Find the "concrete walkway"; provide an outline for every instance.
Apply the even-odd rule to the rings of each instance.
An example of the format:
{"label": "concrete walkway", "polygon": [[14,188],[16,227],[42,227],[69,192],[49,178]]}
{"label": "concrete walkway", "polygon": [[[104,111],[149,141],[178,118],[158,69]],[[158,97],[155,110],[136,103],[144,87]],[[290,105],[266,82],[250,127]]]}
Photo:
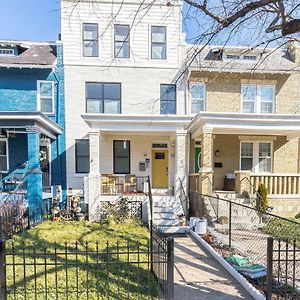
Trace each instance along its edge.
{"label": "concrete walkway", "polygon": [[214,300],[220,300],[224,299],[228,300],[235,299],[253,299],[234,278],[205,251],[192,237],[188,236],[189,237],[176,237],[174,248],[175,255],[174,259],[175,263],[175,288],[174,295],[175,300],[203,300],[207,299]]}

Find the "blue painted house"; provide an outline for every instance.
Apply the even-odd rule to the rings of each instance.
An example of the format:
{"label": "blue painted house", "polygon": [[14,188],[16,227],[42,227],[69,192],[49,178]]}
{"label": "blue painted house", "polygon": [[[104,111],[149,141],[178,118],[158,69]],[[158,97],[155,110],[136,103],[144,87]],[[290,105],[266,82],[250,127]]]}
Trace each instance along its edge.
{"label": "blue painted house", "polygon": [[65,124],[63,46],[61,42],[51,43],[43,43],[8,41],[0,41],[0,173],[2,194],[18,193],[18,189],[22,189],[27,198],[30,212],[41,211],[43,198],[51,197],[51,193],[60,186],[66,190],[65,161],[65,135],[64,130]]}

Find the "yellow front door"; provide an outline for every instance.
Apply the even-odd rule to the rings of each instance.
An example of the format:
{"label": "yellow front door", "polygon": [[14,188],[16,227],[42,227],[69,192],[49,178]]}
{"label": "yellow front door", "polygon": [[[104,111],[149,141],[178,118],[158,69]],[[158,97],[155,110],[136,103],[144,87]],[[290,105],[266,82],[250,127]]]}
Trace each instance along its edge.
{"label": "yellow front door", "polygon": [[168,150],[153,150],[152,153],[152,184],[154,188],[167,188],[168,186]]}

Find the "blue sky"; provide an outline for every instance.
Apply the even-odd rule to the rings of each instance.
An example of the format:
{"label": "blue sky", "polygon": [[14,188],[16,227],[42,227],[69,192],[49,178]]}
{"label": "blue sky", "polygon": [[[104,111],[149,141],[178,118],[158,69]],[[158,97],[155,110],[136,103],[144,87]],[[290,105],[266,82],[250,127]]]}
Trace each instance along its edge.
{"label": "blue sky", "polygon": [[40,40],[56,40],[57,36],[60,31],[60,23],[59,0],[0,0],[1,5],[0,16],[0,39]]}

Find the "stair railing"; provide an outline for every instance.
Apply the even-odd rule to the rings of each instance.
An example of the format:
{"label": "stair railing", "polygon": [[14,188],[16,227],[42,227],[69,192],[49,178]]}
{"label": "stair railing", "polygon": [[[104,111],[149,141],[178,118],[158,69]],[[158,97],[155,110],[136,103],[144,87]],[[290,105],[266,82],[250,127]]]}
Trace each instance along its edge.
{"label": "stair railing", "polygon": [[179,197],[184,214],[185,218],[188,219],[189,217],[189,199],[186,194],[185,191],[182,180],[180,178],[176,179],[179,181]]}

